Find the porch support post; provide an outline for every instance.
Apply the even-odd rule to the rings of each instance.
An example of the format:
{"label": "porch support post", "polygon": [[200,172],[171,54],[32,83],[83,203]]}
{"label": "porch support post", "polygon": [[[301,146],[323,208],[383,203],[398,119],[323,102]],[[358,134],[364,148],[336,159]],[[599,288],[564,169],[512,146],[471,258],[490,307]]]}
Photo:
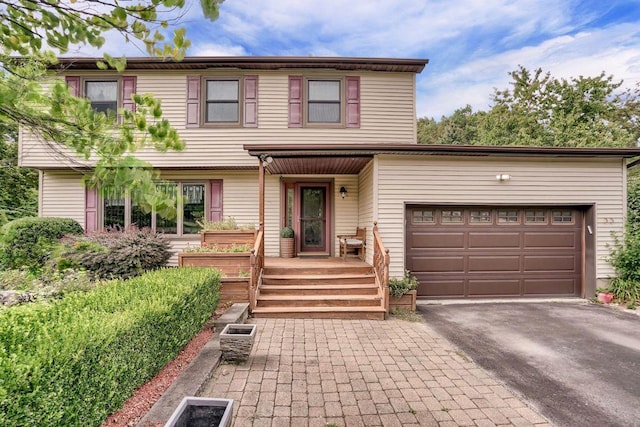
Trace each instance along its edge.
{"label": "porch support post", "polygon": [[265,171],[263,163],[263,159],[259,158],[259,225],[261,229],[264,229],[264,220],[265,198]]}

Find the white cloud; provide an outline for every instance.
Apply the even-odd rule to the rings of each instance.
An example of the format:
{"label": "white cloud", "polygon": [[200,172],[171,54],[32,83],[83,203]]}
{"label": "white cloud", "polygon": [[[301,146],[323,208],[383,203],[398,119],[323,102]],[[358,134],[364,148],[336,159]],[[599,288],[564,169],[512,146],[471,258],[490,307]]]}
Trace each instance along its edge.
{"label": "white cloud", "polygon": [[607,74],[613,74],[616,79],[624,79],[626,88],[640,81],[640,68],[637,63],[640,53],[640,29],[637,25],[623,24],[607,28],[579,33],[573,36],[561,36],[544,41],[538,45],[519,48],[473,60],[439,74],[430,74],[427,68],[419,78],[418,89],[418,116],[439,117],[467,104],[472,105],[476,109],[487,109],[494,88],[506,88],[510,79],[507,72],[515,70],[520,64],[529,69],[541,68],[551,73],[554,77],[563,78],[598,75],[603,71]]}
{"label": "white cloud", "polygon": [[223,44],[210,43],[206,44],[200,45],[194,48],[190,48],[189,55],[196,56],[246,56],[247,53],[243,46],[237,45]]}

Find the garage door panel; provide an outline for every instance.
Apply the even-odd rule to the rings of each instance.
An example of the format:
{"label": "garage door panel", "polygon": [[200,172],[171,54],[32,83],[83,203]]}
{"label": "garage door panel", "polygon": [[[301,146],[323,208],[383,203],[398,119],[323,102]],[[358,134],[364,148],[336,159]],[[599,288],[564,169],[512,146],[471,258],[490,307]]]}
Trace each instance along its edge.
{"label": "garage door panel", "polygon": [[553,255],[547,256],[524,256],[524,272],[576,272],[576,257],[569,255],[560,256],[560,255],[553,256]]}
{"label": "garage door panel", "polygon": [[454,280],[446,281],[448,280],[428,281],[430,280],[420,281],[418,288],[418,293],[419,295],[435,297],[459,297],[464,295],[464,280],[460,279],[461,280]]}
{"label": "garage door panel", "polygon": [[575,249],[577,246],[575,230],[570,232],[558,232],[554,233],[550,232],[524,232],[524,248],[556,248]]}
{"label": "garage door panel", "polygon": [[410,270],[431,273],[439,273],[443,272],[448,273],[464,273],[465,269],[464,260],[464,256],[444,256],[440,257],[436,256],[432,256],[428,257],[415,257],[411,259],[411,266]]}
{"label": "garage door panel", "polygon": [[579,291],[579,286],[575,279],[571,278],[562,279],[552,278],[547,279],[524,279],[524,293],[530,295],[556,295],[563,294],[569,296],[576,295]]}
{"label": "garage door panel", "polygon": [[[418,296],[429,297],[536,296],[549,295],[569,296],[581,294],[583,214],[574,208],[558,206],[540,207],[523,207],[431,206],[425,205],[414,209],[432,211],[435,221],[428,223],[413,223],[413,207],[407,207],[406,246],[406,265],[419,280]],[[453,210],[462,212],[461,220],[455,224],[443,222],[447,216],[442,214]],[[557,215],[558,211],[563,212],[571,211],[571,215]],[[570,222],[563,222],[567,217]]]}
{"label": "garage door panel", "polygon": [[473,249],[496,248],[520,248],[521,244],[520,239],[521,238],[520,233],[516,232],[469,232],[469,248]]}
{"label": "garage door panel", "polygon": [[419,249],[424,248],[424,249],[445,248],[458,248],[464,245],[464,232],[449,232],[445,233],[433,232],[413,232],[410,243],[411,248]]}
{"label": "garage door panel", "polygon": [[490,280],[468,279],[469,288],[468,292],[469,296],[495,296],[516,295],[520,295],[520,280],[515,279],[511,280]]}
{"label": "garage door panel", "polygon": [[521,271],[520,262],[520,256],[496,255],[491,256],[469,256],[469,262],[468,271],[469,273],[484,272],[512,272],[516,273]]}

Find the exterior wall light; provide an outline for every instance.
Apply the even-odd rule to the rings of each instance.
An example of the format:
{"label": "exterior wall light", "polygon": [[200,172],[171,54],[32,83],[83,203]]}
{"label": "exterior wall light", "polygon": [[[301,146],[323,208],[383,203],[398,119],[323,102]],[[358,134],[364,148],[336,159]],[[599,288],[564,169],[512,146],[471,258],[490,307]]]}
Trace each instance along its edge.
{"label": "exterior wall light", "polygon": [[263,164],[263,167],[265,167],[272,163],[273,162],[273,158],[271,156],[261,155],[259,157]]}
{"label": "exterior wall light", "polygon": [[500,181],[501,182],[505,182],[510,180],[511,178],[512,177],[508,174],[503,174],[501,173],[496,175],[496,180]]}
{"label": "exterior wall light", "polygon": [[343,186],[342,185],[339,191],[342,198],[343,199],[345,198],[347,193],[347,189]]}

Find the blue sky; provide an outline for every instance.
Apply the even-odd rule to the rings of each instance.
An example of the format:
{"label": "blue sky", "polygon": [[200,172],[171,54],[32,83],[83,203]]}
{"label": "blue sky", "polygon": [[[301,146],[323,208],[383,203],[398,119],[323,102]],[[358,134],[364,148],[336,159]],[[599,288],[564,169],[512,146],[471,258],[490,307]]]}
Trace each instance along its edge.
{"label": "blue sky", "polygon": [[[626,87],[640,83],[640,0],[595,0],[583,1],[561,0],[338,0],[227,0],[221,5],[220,18],[214,22],[204,20],[197,1],[186,0],[190,6],[181,20],[192,43],[188,55],[337,56],[428,58],[430,63],[417,78],[417,115],[438,118],[470,103],[475,109],[488,109],[494,88],[506,88],[509,80],[508,72],[522,65],[531,69],[540,67],[557,77],[590,76],[605,72],[625,81]],[[106,50],[140,57],[140,51],[122,45],[116,38],[109,37]]]}

